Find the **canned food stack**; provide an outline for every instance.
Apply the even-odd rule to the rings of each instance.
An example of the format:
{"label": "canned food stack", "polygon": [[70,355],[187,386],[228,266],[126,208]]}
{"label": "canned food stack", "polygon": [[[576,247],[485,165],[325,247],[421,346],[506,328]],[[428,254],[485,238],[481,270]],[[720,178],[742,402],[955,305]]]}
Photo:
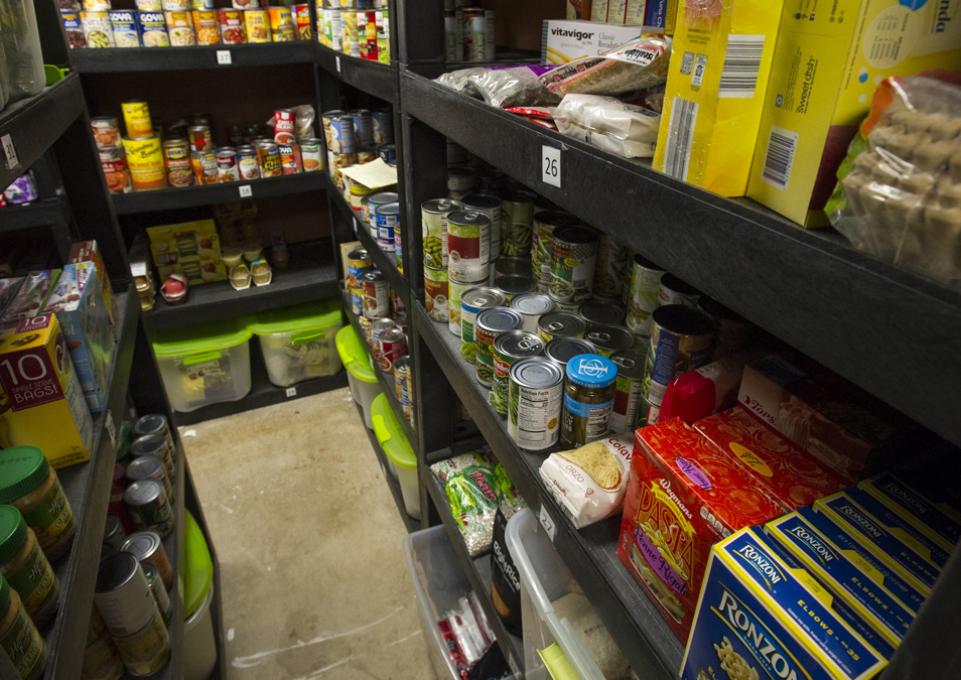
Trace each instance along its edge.
{"label": "canned food stack", "polygon": [[496,14],[494,10],[480,7],[468,6],[463,2],[455,2],[456,8],[445,8],[444,15],[445,41],[445,54],[447,62],[476,62],[493,61],[496,57]]}
{"label": "canned food stack", "polygon": [[118,118],[111,116],[99,116],[90,119],[91,129],[100,161],[107,189],[112,193],[129,193],[133,188],[131,177],[127,165],[122,142]]}
{"label": "canned food stack", "polygon": [[343,168],[372,161],[380,157],[391,166],[396,164],[396,149],[394,145],[393,116],[391,109],[368,110],[364,109],[349,111],[336,109],[324,112],[321,119],[327,146],[329,174],[335,185],[341,190],[356,212],[360,212],[363,198],[373,192],[361,184],[355,189],[348,185],[348,179],[339,171]]}
{"label": "canned food stack", "polygon": [[318,42],[335,51],[360,59],[387,64],[391,63],[390,48],[390,16],[387,0],[316,0],[317,30]]}
{"label": "canned food stack", "polygon": [[73,48],[144,48],[253,43],[287,42],[312,39],[309,2],[285,6],[260,6],[259,0],[233,0],[232,7],[215,8],[213,0],[136,0],[136,9],[111,9],[111,0],[86,0],[74,2],[59,2],[62,21],[69,46]]}

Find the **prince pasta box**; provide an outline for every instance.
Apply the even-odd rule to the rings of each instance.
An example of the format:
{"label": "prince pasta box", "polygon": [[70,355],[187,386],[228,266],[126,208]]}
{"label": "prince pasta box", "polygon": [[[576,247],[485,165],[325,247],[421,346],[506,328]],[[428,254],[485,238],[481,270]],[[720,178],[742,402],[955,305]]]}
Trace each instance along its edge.
{"label": "prince pasta box", "polygon": [[761,523],[781,514],[779,506],[756,487],[756,482],[736,459],[728,455],[678,418],[674,418],[636,431],[631,475],[627,491],[618,546],[618,556],[656,604],[678,638],[685,641],[691,625],[704,571],[712,546],[740,528]]}

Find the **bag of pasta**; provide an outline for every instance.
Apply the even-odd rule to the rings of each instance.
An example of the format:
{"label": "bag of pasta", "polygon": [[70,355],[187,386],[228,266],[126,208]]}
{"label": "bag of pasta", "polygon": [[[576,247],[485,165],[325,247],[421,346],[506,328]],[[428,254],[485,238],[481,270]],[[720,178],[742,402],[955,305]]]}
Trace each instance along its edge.
{"label": "bag of pasta", "polygon": [[554,112],[554,119],[560,132],[565,135],[588,143],[601,149],[628,158],[648,158],[653,156],[658,135],[660,115],[648,109],[623,102],[613,97],[583,94],[568,94]]}

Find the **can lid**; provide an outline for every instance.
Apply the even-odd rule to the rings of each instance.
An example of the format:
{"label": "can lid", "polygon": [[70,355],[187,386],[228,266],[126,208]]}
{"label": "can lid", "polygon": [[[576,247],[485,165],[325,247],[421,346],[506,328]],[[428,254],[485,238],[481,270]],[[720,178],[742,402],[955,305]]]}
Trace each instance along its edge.
{"label": "can lid", "polygon": [[553,335],[561,334],[578,336],[586,330],[586,324],[579,316],[564,312],[555,312],[542,316],[539,322],[539,326]]}
{"label": "can lid", "polygon": [[149,559],[161,546],[161,539],[158,533],[151,531],[141,531],[130,535],[123,543],[121,547],[121,551],[134,555],[138,561],[143,561]]}
{"label": "can lid", "polygon": [[167,429],[167,422],[166,417],[161,414],[148,414],[139,418],[134,425],[134,432],[138,437],[150,434],[165,433]]}
{"label": "can lid", "polygon": [[602,388],[607,387],[614,383],[617,375],[617,368],[611,360],[599,354],[581,354],[573,357],[567,362],[566,371],[567,377],[574,385],[590,388]]}
{"label": "can lid", "polygon": [[135,507],[145,505],[159,500],[163,494],[163,488],[161,483],[152,479],[135,481],[126,489],[123,495],[123,500],[126,505]]}
{"label": "can lid", "polygon": [[589,244],[597,242],[598,238],[597,233],[592,229],[586,226],[577,224],[572,224],[559,227],[554,231],[553,237],[555,241],[579,245]]}
{"label": "can lid", "polygon": [[549,313],[554,309],[555,303],[547,294],[541,293],[525,293],[512,298],[511,307],[521,313],[527,315],[544,315]]}
{"label": "can lid", "polygon": [[95,592],[99,593],[110,592],[133,579],[139,568],[139,560],[130,553],[121,551],[104,558],[100,562]]}
{"label": "can lid", "polygon": [[146,455],[151,455],[163,449],[166,444],[166,440],[163,434],[147,434],[138,438],[132,443],[130,448],[131,454],[135,457]]}
{"label": "can lid", "polygon": [[697,289],[674,275],[668,272],[661,277],[661,285],[670,290],[686,295],[696,295],[700,293]]}
{"label": "can lid", "polygon": [[369,260],[369,252],[364,248],[356,248],[348,253],[348,259],[357,260]]}
{"label": "can lid", "polygon": [[9,505],[0,505],[0,563],[6,563],[15,557],[27,539],[27,525],[21,513],[16,507]]}
{"label": "can lid", "polygon": [[631,331],[626,327],[615,325],[597,325],[590,328],[586,334],[586,338],[601,348],[610,350],[619,351],[631,348],[634,343],[634,337]]}
{"label": "can lid", "polygon": [[495,196],[489,194],[477,193],[471,193],[459,199],[467,209],[476,210],[484,210],[498,208],[501,204],[501,200]]}
{"label": "can lid", "polygon": [[394,203],[378,204],[377,213],[379,215],[400,215],[400,208],[399,203],[395,202]]}
{"label": "can lid", "polygon": [[571,358],[580,354],[593,354],[597,352],[597,348],[589,341],[581,338],[571,337],[562,337],[551,341],[545,348],[545,355],[553,361],[565,366]]}
{"label": "can lid", "polygon": [[522,293],[529,292],[534,286],[533,278],[529,275],[519,274],[509,274],[496,277],[495,282],[495,286],[507,293]]}
{"label": "can lid", "polygon": [[3,450],[0,454],[0,503],[10,503],[38,487],[49,475],[49,464],[40,449],[32,446],[15,446]]}
{"label": "can lid", "polygon": [[482,213],[474,211],[464,210],[459,210],[448,215],[448,222],[466,226],[481,226],[490,224],[490,219]]}
{"label": "can lid", "polygon": [[446,214],[463,208],[463,204],[459,201],[453,199],[443,198],[437,198],[425,201],[421,206],[424,211],[431,213],[441,213]]}
{"label": "can lid", "polygon": [[563,381],[563,371],[558,365],[542,357],[532,357],[518,362],[510,370],[510,380],[523,387],[538,389],[548,388],[557,385]]}
{"label": "can lid", "polygon": [[581,305],[578,311],[580,315],[590,326],[599,325],[619,325],[623,324],[625,317],[625,310],[619,305],[593,300],[589,300]]}
{"label": "can lid", "polygon": [[122,525],[120,520],[116,515],[108,514],[106,518],[104,534],[105,540],[121,532],[122,530]]}
{"label": "can lid", "polygon": [[159,471],[165,470],[165,464],[161,459],[153,455],[145,455],[136,458],[127,465],[125,473],[127,479],[131,481],[136,481],[148,479],[155,479]]}
{"label": "can lid", "polygon": [[618,375],[633,379],[639,380],[643,378],[646,358],[646,353],[637,349],[628,349],[614,353],[611,357],[611,361],[617,366]]}
{"label": "can lid", "polygon": [[380,270],[376,269],[371,269],[367,271],[362,275],[362,279],[369,281],[385,281],[385,276]]}
{"label": "can lid", "polygon": [[499,335],[494,343],[494,352],[514,359],[540,355],[544,349],[544,343],[539,336],[531,332],[520,330],[512,330]]}
{"label": "can lid", "polygon": [[467,308],[467,307],[479,310],[501,306],[504,304],[505,299],[503,294],[499,291],[491,287],[485,286],[479,286],[468,289],[461,297],[461,301],[462,307]]}
{"label": "can lid", "polygon": [[659,307],[652,313],[652,320],[658,326],[673,333],[685,335],[705,335],[712,334],[715,330],[715,325],[712,319],[699,310],[683,305],[673,304]]}
{"label": "can lid", "polygon": [[399,201],[399,195],[395,192],[388,192],[380,192],[370,195],[367,200],[368,204],[372,203],[380,205],[384,205],[397,202]]}
{"label": "can lid", "polygon": [[506,307],[495,307],[482,311],[478,316],[476,322],[477,327],[488,332],[494,332],[501,333],[518,328],[522,325],[523,320],[519,313]]}

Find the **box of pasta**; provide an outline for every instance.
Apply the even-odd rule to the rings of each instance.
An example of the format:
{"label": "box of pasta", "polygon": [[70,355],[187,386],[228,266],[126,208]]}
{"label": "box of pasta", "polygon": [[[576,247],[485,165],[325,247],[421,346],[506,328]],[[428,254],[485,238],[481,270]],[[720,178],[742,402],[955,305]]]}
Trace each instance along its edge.
{"label": "box of pasta", "polygon": [[938,505],[919,491],[889,472],[884,472],[861,482],[858,487],[879,500],[944,549],[951,550],[961,539],[961,519],[953,509]]}

